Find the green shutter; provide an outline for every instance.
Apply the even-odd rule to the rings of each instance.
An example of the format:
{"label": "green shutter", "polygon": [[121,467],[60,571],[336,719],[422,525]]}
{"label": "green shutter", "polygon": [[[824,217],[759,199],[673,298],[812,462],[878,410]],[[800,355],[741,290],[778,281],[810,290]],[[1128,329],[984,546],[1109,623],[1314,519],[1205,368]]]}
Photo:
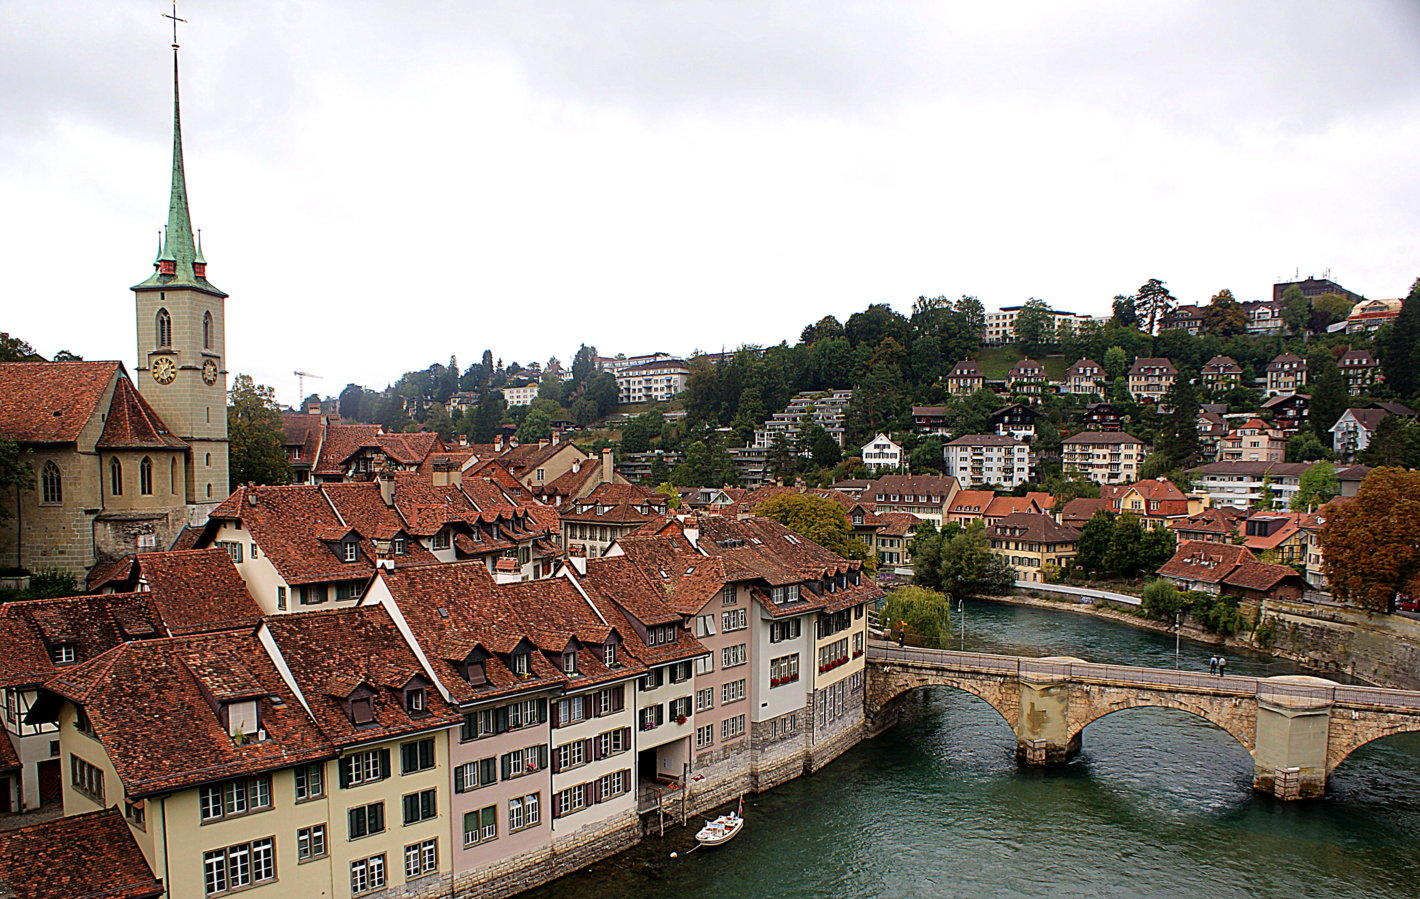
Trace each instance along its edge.
{"label": "green shutter", "polygon": [[538,712],[538,723],[547,723],[548,717],[548,701],[546,698],[537,700]]}
{"label": "green shutter", "polygon": [[498,708],[496,716],[496,733],[502,733],[508,731],[508,710],[506,706]]}
{"label": "green shutter", "polygon": [[382,780],[391,777],[391,756],[390,751],[388,748],[379,750],[380,768],[380,774]]}
{"label": "green shutter", "polygon": [[343,789],[349,787],[349,757],[337,759],[339,786]]}

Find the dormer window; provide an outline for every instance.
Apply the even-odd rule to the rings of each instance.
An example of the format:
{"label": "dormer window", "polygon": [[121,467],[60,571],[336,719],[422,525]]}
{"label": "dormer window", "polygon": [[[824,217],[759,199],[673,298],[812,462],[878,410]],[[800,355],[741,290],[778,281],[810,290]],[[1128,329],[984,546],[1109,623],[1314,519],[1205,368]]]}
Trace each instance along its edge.
{"label": "dormer window", "polygon": [[524,676],[530,674],[530,668],[529,653],[525,652],[515,652],[510,657],[510,666],[513,673],[520,676]]}
{"label": "dormer window", "polygon": [[577,659],[578,653],[574,650],[568,650],[562,654],[562,670],[564,674],[570,675],[574,675],[578,673]]}
{"label": "dormer window", "polygon": [[408,542],[405,536],[401,535],[393,538],[391,548],[393,553],[397,555],[403,555],[408,553]]}
{"label": "dormer window", "polygon": [[[449,548],[451,543],[450,531],[446,528],[442,528],[432,537],[432,548],[435,550],[445,550]],[[476,529],[474,535],[476,540],[480,539]]]}
{"label": "dormer window", "polygon": [[52,648],[51,655],[54,664],[59,665],[64,665],[73,664],[77,659],[77,653],[75,644],[70,642],[56,643]]}
{"label": "dormer window", "polygon": [[427,714],[426,701],[426,690],[421,687],[406,689],[405,694],[405,709],[412,717]]}
{"label": "dormer window", "polygon": [[343,562],[350,563],[358,560],[358,544],[353,540],[348,540],[341,543],[341,558]]}
{"label": "dormer window", "polygon": [[368,724],[374,722],[373,707],[373,697],[366,696],[350,699],[349,710],[351,722],[356,725]]}
{"label": "dormer window", "polygon": [[617,648],[614,643],[608,642],[603,646],[603,658],[604,664],[609,668],[617,666]]}
{"label": "dormer window", "polygon": [[259,704],[255,698],[223,703],[219,713],[224,722],[228,734],[239,743],[258,740],[259,736]]}

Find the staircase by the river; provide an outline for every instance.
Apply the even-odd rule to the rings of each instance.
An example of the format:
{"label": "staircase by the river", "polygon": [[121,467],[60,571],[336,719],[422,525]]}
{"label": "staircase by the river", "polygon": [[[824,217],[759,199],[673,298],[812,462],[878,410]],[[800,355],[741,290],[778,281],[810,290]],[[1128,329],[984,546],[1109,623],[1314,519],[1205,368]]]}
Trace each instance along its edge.
{"label": "staircase by the river", "polygon": [[950,686],[976,695],[997,710],[1015,733],[1019,761],[1033,767],[1065,763],[1080,750],[1082,730],[1093,721],[1122,709],[1149,707],[1178,709],[1201,717],[1232,735],[1254,758],[1254,789],[1286,799],[1322,797],[1330,773],[1357,748],[1387,735],[1420,730],[1420,692],[1342,685],[1314,677],[1288,676],[1265,678],[1213,675],[1172,670],[1097,664],[1069,658],[1041,659],[905,647],[872,640],[868,650],[867,715],[871,734],[895,725],[902,695],[924,686]]}

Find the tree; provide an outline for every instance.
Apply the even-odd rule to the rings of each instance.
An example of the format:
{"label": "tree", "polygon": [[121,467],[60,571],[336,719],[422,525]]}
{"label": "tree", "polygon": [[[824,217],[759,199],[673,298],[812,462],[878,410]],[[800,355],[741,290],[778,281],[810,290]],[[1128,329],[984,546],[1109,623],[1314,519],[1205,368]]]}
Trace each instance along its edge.
{"label": "tree", "polygon": [[1112,346],[1105,353],[1102,362],[1103,367],[1113,381],[1122,383],[1125,379],[1130,365],[1129,356],[1121,346]]}
{"label": "tree", "polygon": [[1310,324],[1313,330],[1319,333],[1329,325],[1347,318],[1354,305],[1352,301],[1343,296],[1333,293],[1329,293],[1312,298],[1312,320]]}
{"label": "tree", "polygon": [[1166,527],[1157,527],[1146,530],[1140,544],[1139,565],[1141,571],[1154,572],[1163,566],[1176,552],[1177,540],[1173,530]]}
{"label": "tree", "polygon": [[756,514],[773,519],[796,533],[845,558],[863,561],[869,570],[875,569],[876,563],[866,546],[851,537],[847,513],[840,504],[825,497],[812,494],[782,493],[767,500],[756,507]]}
{"label": "tree", "polygon": [[362,420],[360,416],[364,391],[362,387],[350,382],[339,394],[337,409],[341,418],[352,422]]}
{"label": "tree", "polygon": [[597,353],[596,348],[582,344],[574,355],[572,366],[572,384],[575,389],[585,384],[596,370],[596,363]]}
{"label": "tree", "polygon": [[957,325],[962,335],[969,340],[964,349],[968,351],[978,348],[984,335],[985,323],[985,309],[981,301],[976,296],[964,295],[957,300],[955,307],[955,311],[957,315]]}
{"label": "tree", "polygon": [[1420,420],[1391,415],[1383,418],[1367,449],[1359,453],[1359,461],[1372,467],[1395,466],[1413,469],[1420,468]]}
{"label": "tree", "polygon": [[598,411],[598,417],[603,417],[614,411],[619,401],[619,390],[616,380],[615,375],[608,371],[598,371],[588,378],[585,395],[595,403]]}
{"label": "tree", "polygon": [[1018,313],[1014,324],[1017,348],[1022,354],[1030,356],[1044,353],[1048,347],[1056,342],[1055,322],[1048,305],[1042,300],[1031,298]]}
{"label": "tree", "polygon": [[1369,474],[1351,500],[1330,511],[1321,533],[1327,578],[1335,596],[1370,610],[1392,612],[1398,595],[1414,595],[1420,585],[1420,544],[1414,537],[1420,530],[1420,472],[1380,467]]}
{"label": "tree", "polygon": [[894,589],[886,596],[879,619],[890,629],[902,627],[915,638],[914,643],[935,648],[944,648],[952,636],[951,611],[951,597],[943,593],[918,586],[907,586]]}
{"label": "tree", "polygon": [[1151,278],[1142,285],[1133,299],[1133,304],[1141,330],[1150,335],[1157,334],[1163,318],[1175,306],[1175,300],[1160,279]]}
{"label": "tree", "polygon": [[1387,387],[1392,394],[1403,399],[1412,397],[1420,384],[1417,372],[1420,367],[1420,278],[1403,303],[1399,315],[1390,326],[1379,334],[1376,343]]}
{"label": "tree", "polygon": [[1340,493],[1339,482],[1332,464],[1324,460],[1318,462],[1303,472],[1299,480],[1299,487],[1291,500],[1290,507],[1292,511],[1304,512],[1311,511],[1325,504]]}
{"label": "tree", "polygon": [[1121,514],[1114,521],[1109,546],[1105,556],[1104,567],[1110,573],[1126,577],[1133,577],[1145,568],[1148,560],[1143,549],[1144,529],[1138,517],[1130,514]]}
{"label": "tree", "polygon": [[1163,461],[1155,462],[1165,471],[1190,467],[1200,457],[1200,445],[1197,424],[1199,406],[1195,392],[1190,380],[1184,373],[1180,373],[1165,395],[1161,406],[1168,409],[1156,442],[1154,455],[1161,456]]}
{"label": "tree", "polygon": [[533,443],[551,438],[551,418],[547,413],[539,409],[531,409],[524,418],[517,431],[518,440],[523,443]]}
{"label": "tree", "polygon": [[574,401],[569,411],[574,423],[580,427],[587,427],[596,421],[599,417],[597,403],[591,398],[584,395]]}
{"label": "tree", "polygon": [[681,504],[681,498],[679,490],[676,486],[668,481],[663,481],[657,485],[654,492],[664,495],[667,499],[667,507],[673,511],[678,509]]}
{"label": "tree", "polygon": [[229,456],[229,478],[233,485],[252,483],[261,485],[288,484],[292,479],[292,470],[285,454],[282,419],[273,388],[256,384],[250,375],[237,374],[229,391],[228,420]]}
{"label": "tree", "polygon": [[940,588],[952,595],[991,595],[1009,592],[1014,587],[1015,573],[1004,560],[991,552],[984,526],[980,521],[954,534],[944,534],[940,552],[939,579]]}
{"label": "tree", "polygon": [[1330,451],[1318,438],[1316,434],[1309,430],[1302,430],[1288,439],[1285,451],[1285,458],[1287,462],[1304,462],[1325,459],[1330,455]]}
{"label": "tree", "polygon": [[837,464],[842,458],[842,451],[837,441],[821,426],[815,425],[816,430],[810,449],[811,454],[814,465],[821,468],[830,468]]}
{"label": "tree", "polygon": [[1282,307],[1281,316],[1290,333],[1294,335],[1306,336],[1311,315],[1311,304],[1309,299],[1305,297],[1299,287],[1294,284],[1284,291],[1282,299]]}
{"label": "tree", "polygon": [[1125,328],[1137,328],[1139,324],[1139,317],[1136,311],[1135,302],[1133,297],[1122,295],[1116,295],[1113,300],[1111,322]]}
{"label": "tree", "polygon": [[1203,323],[1207,334],[1222,338],[1236,336],[1246,333],[1247,321],[1247,314],[1244,308],[1235,298],[1230,290],[1224,289],[1218,292],[1203,311]]}
{"label": "tree", "polygon": [[831,315],[822,317],[817,323],[805,327],[800,336],[800,344],[811,345],[821,339],[843,337],[845,333],[843,326],[836,317]]}
{"label": "tree", "polygon": [[1101,575],[1107,574],[1108,557],[1114,530],[1115,514],[1107,509],[1100,509],[1082,526],[1074,564],[1085,572]]}
{"label": "tree", "polygon": [[1308,370],[1311,381],[1311,399],[1308,405],[1308,418],[1315,435],[1322,441],[1331,441],[1331,428],[1348,407],[1349,396],[1333,354],[1328,349],[1320,348],[1311,353],[1308,358]]}
{"label": "tree", "polygon": [[507,407],[501,391],[491,389],[480,400],[479,404],[475,407],[469,427],[469,437],[472,442],[483,444],[492,443],[501,424]]}
{"label": "tree", "polygon": [[454,423],[447,410],[442,404],[434,404],[430,408],[424,422],[424,430],[435,432],[444,441],[451,441],[455,430]]}
{"label": "tree", "polygon": [[1187,605],[1184,595],[1169,581],[1160,578],[1152,581],[1145,587],[1142,593],[1141,607],[1147,616],[1157,619],[1173,620],[1176,615],[1184,611]]}
{"label": "tree", "polygon": [[0,332],[0,362],[39,361],[43,361],[28,342],[4,332]]}
{"label": "tree", "polygon": [[[21,460],[18,443],[0,433],[0,493],[7,497],[15,495],[19,491],[32,489],[34,485],[34,472],[28,464]],[[0,503],[0,524],[11,518],[10,506],[6,503]]]}

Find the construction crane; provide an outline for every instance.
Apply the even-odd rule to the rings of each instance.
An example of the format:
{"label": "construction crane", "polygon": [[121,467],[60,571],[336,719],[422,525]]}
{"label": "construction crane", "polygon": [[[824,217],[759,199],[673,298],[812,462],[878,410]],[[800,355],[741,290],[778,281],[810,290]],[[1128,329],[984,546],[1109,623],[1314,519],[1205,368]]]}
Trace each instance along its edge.
{"label": "construction crane", "polygon": [[301,399],[303,403],[306,396],[304,389],[304,382],[306,378],[317,379],[322,379],[323,376],[311,373],[299,371],[292,372],[298,377],[298,389]]}

